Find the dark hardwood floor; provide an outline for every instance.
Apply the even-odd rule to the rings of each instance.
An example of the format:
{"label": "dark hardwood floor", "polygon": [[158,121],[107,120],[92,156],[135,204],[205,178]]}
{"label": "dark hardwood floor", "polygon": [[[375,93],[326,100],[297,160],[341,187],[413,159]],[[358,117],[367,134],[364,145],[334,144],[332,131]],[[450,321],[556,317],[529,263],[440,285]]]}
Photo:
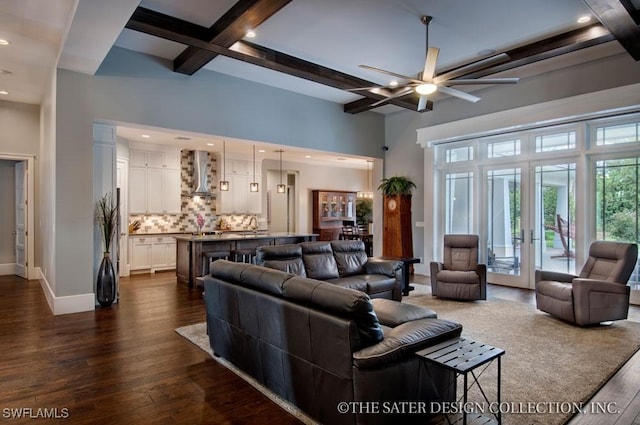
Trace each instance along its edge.
{"label": "dark hardwood floor", "polygon": [[[76,314],[52,316],[38,281],[25,281],[14,277],[0,276],[0,408],[1,422],[16,424],[26,423],[127,424],[300,424],[297,420],[199,349],[175,333],[174,328],[205,321],[205,312],[201,293],[176,284],[175,274],[168,272],[154,275],[141,275],[122,280],[120,291],[121,302],[111,308]],[[58,419],[9,418],[8,414],[20,414],[34,417],[39,414],[57,415]]]}
{"label": "dark hardwood floor", "polygon": [[[174,332],[176,327],[205,321],[205,313],[201,293],[177,284],[172,272],[140,275],[121,280],[121,302],[111,308],[62,316],[51,315],[38,281],[25,281],[15,277],[0,276],[0,420],[11,424],[34,423],[34,416],[49,414],[59,418],[37,419],[36,423],[116,424],[300,424],[297,420],[249,385]],[[637,382],[640,377],[640,354],[636,354],[593,399],[604,401],[618,401],[619,414],[606,417],[610,424],[639,424],[640,399]],[[535,303],[533,291],[490,285],[487,295],[527,303]],[[570,425],[602,424],[602,415],[586,415],[572,419]],[[640,307],[631,306],[629,320],[640,321]],[[420,285],[428,283],[427,277],[416,275],[412,280]],[[21,419],[9,416],[23,414]]]}

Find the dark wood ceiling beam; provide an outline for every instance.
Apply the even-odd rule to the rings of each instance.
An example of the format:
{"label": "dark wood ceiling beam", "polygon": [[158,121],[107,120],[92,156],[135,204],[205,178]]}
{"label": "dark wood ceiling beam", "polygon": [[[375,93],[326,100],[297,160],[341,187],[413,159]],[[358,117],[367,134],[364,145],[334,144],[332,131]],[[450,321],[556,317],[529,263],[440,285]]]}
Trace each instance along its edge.
{"label": "dark wood ceiling beam", "polygon": [[623,0],[582,0],[592,11],[600,21],[613,35],[618,41],[636,61],[640,60],[640,28],[637,22],[629,11],[629,9],[636,10],[631,3],[623,4]]}
{"label": "dark wood ceiling beam", "polygon": [[[254,29],[293,0],[240,0],[225,13],[219,20],[206,30],[206,38],[199,39],[224,47],[229,47],[244,37],[248,29]],[[189,46],[174,59],[174,71],[188,75],[192,75],[216,57],[218,53]],[[184,33],[178,28],[178,32]]]}
{"label": "dark wood ceiling beam", "polygon": [[[361,87],[375,86],[375,83],[362,79],[258,45],[244,41],[238,41],[229,48],[206,42],[194,36],[200,30],[192,28],[189,32],[182,32],[180,25],[176,25],[176,21],[181,21],[156,12],[146,9],[134,13],[126,25],[126,28],[214,53],[284,73],[343,90]],[[410,99],[398,98],[388,102],[401,107],[415,110],[418,104]],[[357,93],[370,98],[375,102],[385,97],[366,91]],[[172,25],[163,25],[167,23]]]}

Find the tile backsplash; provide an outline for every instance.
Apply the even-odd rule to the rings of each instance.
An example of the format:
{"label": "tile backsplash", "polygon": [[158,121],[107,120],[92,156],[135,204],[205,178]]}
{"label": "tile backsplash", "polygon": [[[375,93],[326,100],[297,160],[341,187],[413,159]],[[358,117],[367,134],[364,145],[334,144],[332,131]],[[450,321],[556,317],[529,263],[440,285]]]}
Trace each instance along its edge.
{"label": "tile backsplash", "polygon": [[[197,220],[197,215],[201,214],[205,221],[202,231],[215,231],[221,218],[228,226],[229,230],[251,230],[250,222],[253,215],[216,215],[215,199],[211,198],[194,197],[188,196],[193,186],[193,151],[183,150],[181,154],[181,189],[182,193],[180,214],[132,214],[129,218],[129,223],[139,219],[141,226],[136,233],[192,233],[198,231]],[[216,190],[217,178],[217,163],[215,154],[210,152],[209,157],[208,177],[212,190]]]}

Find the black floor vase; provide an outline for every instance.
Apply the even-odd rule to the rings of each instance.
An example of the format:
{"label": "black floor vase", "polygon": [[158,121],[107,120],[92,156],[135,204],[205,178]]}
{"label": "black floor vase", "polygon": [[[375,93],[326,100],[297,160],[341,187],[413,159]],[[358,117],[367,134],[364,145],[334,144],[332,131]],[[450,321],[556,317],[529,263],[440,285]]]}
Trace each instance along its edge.
{"label": "black floor vase", "polygon": [[98,272],[96,293],[97,291],[97,302],[103,307],[109,307],[115,301],[116,287],[116,278],[114,268],[109,253],[104,253],[104,255]]}

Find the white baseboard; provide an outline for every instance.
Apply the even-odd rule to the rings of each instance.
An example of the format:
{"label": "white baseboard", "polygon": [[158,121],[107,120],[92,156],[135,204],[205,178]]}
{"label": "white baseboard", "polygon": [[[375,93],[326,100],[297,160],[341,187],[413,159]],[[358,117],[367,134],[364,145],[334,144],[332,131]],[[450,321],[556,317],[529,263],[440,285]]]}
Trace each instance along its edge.
{"label": "white baseboard", "polygon": [[40,276],[39,280],[50,309],[54,315],[61,315],[95,310],[95,296],[93,293],[58,297],[55,294],[45,276],[44,276],[40,270]]}
{"label": "white baseboard", "polygon": [[7,263],[3,264],[0,264],[0,275],[15,275],[16,265],[16,263]]}

